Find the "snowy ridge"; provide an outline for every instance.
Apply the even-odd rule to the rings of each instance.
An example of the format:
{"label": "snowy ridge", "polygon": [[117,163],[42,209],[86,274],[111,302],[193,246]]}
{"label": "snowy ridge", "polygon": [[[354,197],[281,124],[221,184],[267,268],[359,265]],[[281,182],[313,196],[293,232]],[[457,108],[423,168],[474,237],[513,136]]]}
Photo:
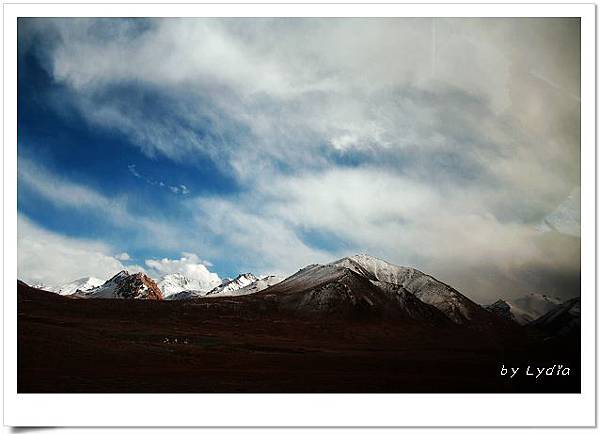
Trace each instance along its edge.
{"label": "snowy ridge", "polygon": [[79,291],[82,292],[86,292],[94,288],[102,285],[106,281],[93,277],[84,277],[65,284],[49,287],[38,287],[41,289],[48,291],[53,292],[60,295],[72,295]]}
{"label": "snowy ridge", "polygon": [[277,284],[283,280],[283,278],[279,276],[272,275],[261,278],[254,282],[248,285],[241,288],[233,294],[229,294],[232,295],[238,296],[241,295],[247,295],[262,291],[273,285]]}
{"label": "snowy ridge", "polygon": [[296,273],[284,279],[274,275],[258,278],[252,273],[239,274],[235,279],[227,280],[212,288],[210,283],[202,283],[178,273],[165,275],[156,283],[143,273],[131,274],[124,270],[105,282],[95,278],[88,277],[44,290],[85,298],[123,298],[185,300],[207,297],[231,297],[261,293],[270,304],[273,300],[285,307],[301,311],[330,312],[342,312],[369,311],[415,318],[435,317],[439,314],[457,324],[470,324],[487,327],[496,324],[509,324],[505,321],[498,322],[499,317],[522,325],[532,322],[561,305],[560,299],[540,294],[529,294],[512,301],[499,300],[491,305],[482,307],[448,285],[414,268],[395,265],[384,260],[363,254],[343,258],[326,265],[313,264],[303,267]]}
{"label": "snowy ridge", "polygon": [[224,282],[213,289],[206,294],[208,296],[223,296],[230,295],[251,284],[257,281],[259,279],[251,273],[246,273],[238,275],[235,279],[229,280],[225,280]]}
{"label": "snowy ridge", "polygon": [[521,325],[524,325],[532,321],[537,318],[532,314],[524,310],[517,306],[513,302],[500,299],[494,303],[483,307],[487,310],[505,319],[513,321]]}
{"label": "snowy ridge", "polygon": [[566,336],[571,336],[580,333],[581,321],[581,302],[580,297],[576,297],[565,302],[556,307],[541,317],[531,323],[530,326],[534,327],[545,332],[555,335]]}
{"label": "snowy ridge", "polygon": [[[196,280],[187,277],[179,273],[175,273],[173,274],[168,274],[162,277],[157,283],[157,285],[165,298],[173,299],[176,294],[185,292],[188,294],[192,294],[196,296],[203,296],[215,286],[207,286]],[[216,281],[215,285],[219,283]]]}
{"label": "snowy ridge", "polygon": [[551,297],[544,294],[535,293],[531,293],[510,302],[513,305],[533,318],[536,319],[544,315],[563,303],[562,299],[555,297]]}
{"label": "snowy ridge", "polygon": [[100,286],[88,291],[77,291],[74,295],[86,298],[119,298],[152,299],[163,300],[162,294],[155,282],[143,273],[130,274],[125,269],[117,274]]}
{"label": "snowy ridge", "polygon": [[206,295],[207,297],[230,296],[238,296],[247,295],[262,291],[265,289],[282,281],[283,279],[277,276],[268,276],[259,279],[251,273],[246,273],[238,276],[232,280],[225,281],[220,285],[209,291]]}
{"label": "snowy ridge", "polygon": [[303,315],[320,315],[364,318],[371,317],[388,318],[394,320],[413,320],[427,326],[447,324],[451,321],[436,308],[423,302],[399,285],[370,279],[350,268],[332,264],[305,267],[280,283],[264,290],[261,294],[270,299],[276,300],[279,308]]}
{"label": "snowy ridge", "polygon": [[364,254],[360,254],[341,259],[329,265],[347,268],[371,280],[389,283],[400,286],[413,294],[420,300],[437,308],[454,322],[459,324],[467,323],[473,319],[474,315],[482,315],[483,308],[450,286],[414,268],[398,266],[377,258]]}
{"label": "snowy ridge", "polygon": [[185,290],[184,291],[173,293],[168,296],[165,297],[165,300],[173,301],[180,300],[187,300],[199,298],[206,296],[204,292]]}

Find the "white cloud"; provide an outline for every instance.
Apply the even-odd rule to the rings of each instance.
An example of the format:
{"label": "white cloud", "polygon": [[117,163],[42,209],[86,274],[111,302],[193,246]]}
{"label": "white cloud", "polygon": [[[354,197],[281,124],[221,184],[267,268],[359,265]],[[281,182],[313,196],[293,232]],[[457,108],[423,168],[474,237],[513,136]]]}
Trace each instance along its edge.
{"label": "white cloud", "polygon": [[205,198],[197,199],[191,206],[195,208],[196,218],[196,223],[201,231],[212,234],[215,239],[214,243],[220,245],[219,256],[226,258],[232,258],[246,270],[250,270],[259,274],[289,274],[308,264],[319,262],[328,262],[336,258],[334,254],[308,246],[288,224],[275,216],[271,216],[265,213],[260,202],[254,202],[249,196],[246,200],[228,200],[216,198]]}
{"label": "white cloud", "polygon": [[580,237],[581,231],[580,223],[581,215],[581,192],[579,187],[569,194],[569,196],[552,212],[547,215],[539,225],[538,228],[543,231],[557,231],[564,234]]}
{"label": "white cloud", "polygon": [[[223,250],[220,254],[226,256],[236,251],[235,258],[248,268],[265,273],[273,272],[290,273],[310,263],[325,263],[338,257],[359,252],[367,252],[399,264],[413,266],[455,285],[476,300],[490,301],[494,297],[511,297],[520,292],[536,290],[559,293],[573,288],[560,288],[561,283],[548,284],[540,278],[545,272],[523,276],[523,270],[548,269],[558,274],[576,275],[580,261],[573,248],[578,240],[543,236],[536,227],[538,222],[525,223],[514,220],[501,221],[488,211],[504,203],[504,196],[473,186],[458,191],[442,186],[435,187],[395,173],[382,170],[357,168],[353,169],[337,169],[298,176],[272,177],[259,184],[252,194],[228,199],[201,198],[194,203],[199,230],[216,235]],[[339,248],[322,251],[309,241],[301,237],[302,233],[322,234],[344,241]]]}
{"label": "white cloud", "polygon": [[121,261],[127,261],[131,259],[130,255],[127,252],[123,252],[115,256],[115,258]]}
{"label": "white cloud", "polygon": [[18,239],[17,246],[18,278],[28,283],[42,283],[46,285],[54,285],[69,282],[76,279],[89,276],[106,279],[126,268],[112,253],[110,247],[101,242],[74,238],[57,234],[39,227],[24,215],[18,214]]}
{"label": "white cloud", "polygon": [[207,266],[211,266],[210,262],[201,260],[196,254],[190,253],[183,253],[181,259],[171,259],[167,258],[159,259],[149,259],[145,261],[146,266],[150,268],[152,272],[160,276],[168,274],[179,273],[191,279],[198,281],[203,288],[213,288],[222,282],[217,273],[208,270]]}
{"label": "white cloud", "polygon": [[125,197],[110,198],[88,187],[75,183],[48,170],[33,160],[20,156],[18,162],[18,182],[22,185],[28,187],[58,206],[99,211],[117,225],[131,225],[135,220],[129,214],[127,210],[127,202]]}
{"label": "white cloud", "polygon": [[[148,153],[160,152],[179,161],[200,151],[245,175],[248,167],[265,157],[286,161],[290,155],[308,160],[325,143],[338,150],[401,147],[416,141],[421,150],[429,145],[428,132],[439,128],[435,106],[446,105],[452,110],[452,103],[464,96],[480,101],[487,110],[475,109],[474,126],[490,114],[508,130],[518,130],[531,138],[526,145],[548,159],[549,152],[565,152],[571,161],[578,148],[578,127],[565,125],[562,119],[578,116],[578,100],[563,96],[579,94],[579,37],[577,20],[563,19],[258,19],[241,21],[232,19],[165,19],[149,21],[143,32],[132,21],[58,20],[45,23],[41,29],[48,35],[52,30],[61,37],[48,57],[53,76],[76,90],[83,114],[92,122],[121,130]],[[170,116],[151,119],[137,108],[95,98],[105,87],[126,82],[146,83],[175,95]],[[230,130],[240,131],[239,125],[249,129],[254,140],[231,141]],[[198,137],[192,127],[207,119],[214,137]],[[416,100],[405,97],[412,92],[421,95]]]}
{"label": "white cloud", "polygon": [[137,264],[133,264],[125,267],[125,268],[128,272],[132,274],[141,273],[147,274],[148,272],[145,268]]}
{"label": "white cloud", "polygon": [[111,218],[117,221],[126,220],[125,202],[123,198],[117,198],[111,199],[91,189],[81,185],[70,182],[66,179],[52,173],[34,161],[19,155],[18,164],[18,183],[34,190],[39,194],[49,199],[55,204],[63,206],[69,206],[75,208],[87,208],[99,210],[103,209],[106,213],[110,213]]}

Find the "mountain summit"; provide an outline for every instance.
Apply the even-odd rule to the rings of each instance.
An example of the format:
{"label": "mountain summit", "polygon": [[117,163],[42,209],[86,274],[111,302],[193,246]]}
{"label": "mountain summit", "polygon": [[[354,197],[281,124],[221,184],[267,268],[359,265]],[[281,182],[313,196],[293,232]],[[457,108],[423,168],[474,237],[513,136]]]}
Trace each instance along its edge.
{"label": "mountain summit", "polygon": [[325,265],[311,265],[300,270],[280,283],[272,286],[259,293],[258,296],[263,296],[276,301],[279,308],[296,312],[302,315],[321,315],[364,318],[371,317],[383,317],[395,319],[413,320],[430,325],[450,323],[449,321],[438,309],[423,302],[400,286],[390,283],[372,280],[350,268],[332,264]]}
{"label": "mountain summit", "polygon": [[390,263],[381,259],[364,254],[358,254],[350,257],[346,257],[332,263],[330,265],[349,269],[371,281],[386,283],[397,286],[411,293],[421,301],[438,309],[451,320],[458,324],[464,324],[476,319],[485,319],[489,314],[479,305],[448,285],[414,268],[399,266]]}
{"label": "mountain summit", "polygon": [[[174,273],[165,275],[157,282],[157,285],[160,289],[165,299],[177,299],[182,296],[178,295],[184,293],[190,296],[184,298],[200,297],[204,295],[214,287],[205,285],[198,281],[187,277],[179,273]],[[220,282],[216,281],[215,285]]]}
{"label": "mountain summit", "polygon": [[124,270],[117,274],[100,286],[89,291],[78,291],[73,295],[88,298],[113,298],[136,299],[147,299],[162,300],[163,296],[161,290],[153,280],[143,273],[130,274],[128,271]]}
{"label": "mountain summit", "polygon": [[70,282],[65,284],[49,287],[43,287],[39,288],[61,295],[70,295],[74,294],[78,292],[86,292],[92,290],[92,289],[102,285],[105,281],[94,277],[85,277]]}
{"label": "mountain summit", "polygon": [[93,278],[84,278],[56,288],[42,288],[59,294],[85,298],[126,298],[168,300],[189,300],[210,297],[227,297],[257,295],[253,300],[279,306],[283,309],[292,310],[302,313],[336,313],[364,315],[381,314],[422,320],[428,318],[438,322],[440,317],[455,324],[473,325],[482,328],[514,322],[522,325],[530,322],[560,305],[561,300],[538,294],[529,294],[513,301],[498,300],[495,304],[483,307],[445,283],[414,268],[396,265],[364,253],[339,259],[326,265],[314,264],[305,267],[285,279],[275,276],[257,277],[251,273],[239,274],[235,279],[227,279],[213,287],[211,283],[202,283],[178,273],[165,275],[157,283],[143,273],[129,274],[125,269],[104,283]]}
{"label": "mountain summit", "polygon": [[251,273],[246,273],[238,275],[235,279],[230,280],[226,280],[222,283],[207,293],[207,296],[223,296],[236,294],[238,292],[243,288],[259,280],[258,278]]}

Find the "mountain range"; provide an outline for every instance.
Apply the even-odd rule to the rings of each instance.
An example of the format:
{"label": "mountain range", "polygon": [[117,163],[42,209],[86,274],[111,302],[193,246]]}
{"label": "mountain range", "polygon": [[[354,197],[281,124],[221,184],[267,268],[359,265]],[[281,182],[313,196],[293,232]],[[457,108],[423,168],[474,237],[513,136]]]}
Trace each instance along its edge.
{"label": "mountain range", "polygon": [[226,279],[217,286],[210,288],[181,274],[168,274],[155,281],[143,273],[132,274],[123,270],[105,282],[93,277],[82,278],[63,285],[40,288],[60,295],[78,298],[126,298],[174,301],[216,297],[236,297],[257,294],[268,303],[276,299],[278,309],[298,312],[302,314],[379,315],[410,318],[438,324],[447,322],[457,324],[493,324],[498,318],[522,325],[532,323],[557,309],[563,308],[561,299],[539,294],[528,294],[514,300],[499,300],[490,305],[481,306],[450,286],[414,268],[399,266],[365,254],[360,254],[341,259],[325,265],[315,264],[303,268],[285,279],[278,276],[257,277],[251,273],[241,274],[232,279]]}
{"label": "mountain range", "polygon": [[[580,389],[580,298],[564,301],[536,293],[483,307],[451,286],[414,268],[403,267],[366,255],[354,255],[326,264],[310,264],[284,279],[245,273],[209,289],[180,274],[165,275],[156,281],[142,273],[120,272],[105,282],[87,278],[43,291],[18,281],[19,393],[71,392],[76,393],[225,393],[230,392],[311,393],[320,392],[343,393],[432,393],[551,392],[578,393]],[[571,367],[574,375],[541,382],[526,376],[509,380],[497,374],[501,365],[525,366],[533,361],[543,367],[558,363]]]}

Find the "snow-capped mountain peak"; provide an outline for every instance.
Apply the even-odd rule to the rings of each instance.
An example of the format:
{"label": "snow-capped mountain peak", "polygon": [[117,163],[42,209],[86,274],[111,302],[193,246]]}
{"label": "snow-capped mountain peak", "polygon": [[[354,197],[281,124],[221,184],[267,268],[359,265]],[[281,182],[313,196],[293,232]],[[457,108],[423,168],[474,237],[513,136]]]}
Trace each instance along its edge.
{"label": "snow-capped mountain peak", "polygon": [[365,254],[359,254],[352,256],[343,258],[332,263],[330,265],[338,266],[348,268],[357,273],[372,280],[377,280],[383,282],[398,284],[398,279],[402,280],[408,275],[414,274],[417,270],[406,267],[398,266],[378,258]]}
{"label": "snow-capped mountain peak", "polygon": [[245,286],[232,295],[246,295],[254,293],[259,292],[282,281],[284,277],[273,275],[269,275],[260,278],[254,282],[250,284]]}
{"label": "snow-capped mountain peak", "polygon": [[111,278],[109,281],[114,280],[119,280],[127,277],[131,275],[130,274],[127,270],[121,270],[121,271]]}
{"label": "snow-capped mountain peak", "polygon": [[62,295],[71,295],[79,291],[82,292],[86,292],[90,290],[103,284],[106,281],[93,277],[85,277],[60,285],[49,287],[42,286],[39,288]]}
{"label": "snow-capped mountain peak", "polygon": [[163,296],[161,291],[153,280],[143,273],[130,274],[128,271],[124,270],[117,274],[100,286],[91,290],[85,292],[81,291],[76,292],[75,295],[92,298],[127,298],[150,299],[162,300]]}
{"label": "snow-capped mountain peak", "polygon": [[259,280],[258,278],[251,273],[245,273],[239,275],[235,278],[231,280],[226,280],[221,284],[211,290],[207,294],[207,296],[214,296],[218,295],[221,296],[230,295],[234,294],[243,288]]}
{"label": "snow-capped mountain peak", "polygon": [[363,317],[375,316],[398,319],[403,318],[433,325],[450,324],[449,319],[437,308],[421,301],[414,295],[399,285],[380,281],[366,277],[365,273],[370,274],[369,270],[356,271],[351,267],[357,264],[351,261],[346,263],[344,259],[331,264],[306,267],[281,282],[264,291],[265,296],[277,300],[282,308],[298,312],[302,315],[319,315],[353,317]]}
{"label": "snow-capped mountain peak", "polygon": [[184,292],[193,294],[198,296],[202,296],[219,284],[219,281],[212,282],[202,282],[185,276],[179,273],[175,273],[171,274],[167,274],[160,279],[157,284],[166,299],[168,297],[172,298],[175,295]]}
{"label": "snow-capped mountain peak", "polygon": [[508,320],[514,321],[521,325],[526,324],[530,322],[534,319],[530,313],[526,312],[518,307],[512,302],[500,299],[490,305],[484,306],[486,310],[490,311],[498,316]]}
{"label": "snow-capped mountain peak", "polygon": [[483,316],[490,315],[483,308],[450,286],[416,269],[392,264],[384,260],[365,254],[360,254],[343,258],[330,264],[331,266],[347,268],[370,280],[397,285],[410,292],[422,301],[437,308],[453,321],[460,324],[469,322],[476,316]]}

